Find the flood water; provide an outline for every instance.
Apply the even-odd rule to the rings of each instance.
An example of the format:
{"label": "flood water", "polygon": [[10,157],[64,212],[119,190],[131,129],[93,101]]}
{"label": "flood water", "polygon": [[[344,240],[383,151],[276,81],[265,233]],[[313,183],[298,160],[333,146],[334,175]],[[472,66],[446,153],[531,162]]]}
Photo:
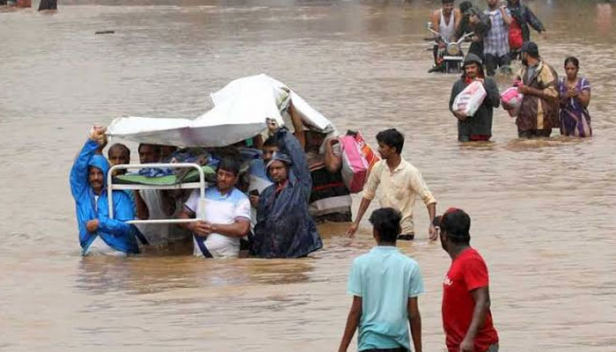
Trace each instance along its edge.
{"label": "flood water", "polygon": [[[616,137],[616,46],[614,5],[582,1],[536,1],[531,4],[548,28],[547,39],[534,34],[543,57],[563,75],[562,62],[569,54],[577,55],[593,89],[590,110],[595,137],[586,141],[556,137],[543,141],[519,141],[512,121],[502,109],[495,112],[492,144],[458,145],[455,120],[448,111],[449,92],[457,76],[430,75],[431,56],[423,39],[431,2],[277,1],[140,0],[131,2],[74,0],[61,2],[57,14],[42,14],[32,10],[0,12],[0,204],[0,351],[330,351],[338,349],[351,299],[346,293],[346,281],[352,259],[374,246],[367,221],[354,240],[344,237],[345,226],[323,225],[324,249],[307,259],[203,261],[190,256],[164,255],[118,259],[81,257],[67,173],[93,122],[106,124],[119,115],[195,118],[209,107],[208,94],[234,78],[264,72],[286,83],[343,129],[360,129],[372,144],[377,131],[394,126],[407,134],[403,156],[419,168],[439,203],[439,213],[451,205],[463,208],[472,216],[472,243],[488,261],[491,277],[492,310],[502,351],[616,351],[616,159],[613,148]],[[398,245],[421,264],[427,293],[420,298],[425,351],[445,351],[440,314],[441,282],[451,260],[438,244],[427,241],[428,215],[420,201],[416,213],[418,240]],[[498,77],[500,88],[505,88],[511,79]],[[98,30],[114,30],[116,34],[94,35]]]}

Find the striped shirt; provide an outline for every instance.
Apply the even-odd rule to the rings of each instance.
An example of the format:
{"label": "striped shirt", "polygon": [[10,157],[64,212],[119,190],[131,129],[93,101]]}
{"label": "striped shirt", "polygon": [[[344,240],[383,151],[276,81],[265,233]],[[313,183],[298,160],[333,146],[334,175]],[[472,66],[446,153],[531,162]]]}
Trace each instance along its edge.
{"label": "striped shirt", "polygon": [[[502,13],[500,9],[495,10],[485,10],[484,13],[491,19],[491,28],[484,37],[484,54],[489,54],[498,57],[502,57],[510,52],[508,37],[508,27],[504,20]],[[510,11],[506,9],[506,13],[510,16]]]}

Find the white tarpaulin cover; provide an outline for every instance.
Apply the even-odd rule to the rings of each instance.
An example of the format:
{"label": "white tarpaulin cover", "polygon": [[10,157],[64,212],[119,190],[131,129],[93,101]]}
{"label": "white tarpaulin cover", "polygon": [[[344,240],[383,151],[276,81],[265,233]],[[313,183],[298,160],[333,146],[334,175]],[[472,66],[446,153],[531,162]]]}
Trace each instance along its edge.
{"label": "white tarpaulin cover", "polygon": [[303,99],[280,82],[264,74],[236,79],[222,89],[210,95],[215,107],[193,120],[187,119],[132,117],[122,117],[114,119],[106,131],[109,136],[141,143],[146,143],[192,147],[216,147],[229,145],[253,137],[266,129],[266,118],[276,119],[281,126],[285,120],[281,114],[288,106],[290,99],[305,125],[325,133],[333,132],[334,128],[329,120],[313,108]]}

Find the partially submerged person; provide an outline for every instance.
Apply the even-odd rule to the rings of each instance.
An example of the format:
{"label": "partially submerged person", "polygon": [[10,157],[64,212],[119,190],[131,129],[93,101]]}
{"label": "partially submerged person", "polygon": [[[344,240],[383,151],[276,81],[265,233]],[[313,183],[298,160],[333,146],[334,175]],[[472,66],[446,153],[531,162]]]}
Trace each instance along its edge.
{"label": "partially submerged person", "polygon": [[424,293],[423,279],[417,262],[399,251],[396,247],[396,240],[399,233],[401,216],[399,212],[391,208],[382,208],[374,211],[370,218],[373,229],[373,236],[377,244],[370,252],[355,259],[349,276],[348,293],[354,297],[338,352],[346,352],[355,332],[359,328],[358,351],[376,351],[405,352],[410,351],[409,324],[415,352],[422,352],[421,319],[418,303],[418,296]]}
{"label": "partially submerged person", "polygon": [[562,78],[559,82],[560,104],[560,130],[561,134],[566,136],[587,137],[592,137],[591,118],[587,108],[590,102],[591,96],[591,86],[589,81],[584,77],[578,77],[579,65],[579,60],[574,57],[569,57],[565,59],[564,68],[566,72],[566,78]]}
{"label": "partially submerged person", "polygon": [[[458,120],[458,139],[460,142],[479,141],[487,141],[491,138],[492,132],[493,108],[497,108],[500,103],[500,97],[497,84],[493,79],[484,75],[483,66],[480,58],[473,54],[468,54],[464,61],[464,72],[460,80],[457,81],[452,88],[449,105],[450,110]],[[459,94],[470,84],[475,81],[481,82],[487,94],[482,104],[473,116],[467,116],[460,112],[452,110],[455,98]]]}
{"label": "partially submerged person", "polygon": [[166,145],[159,145],[160,151],[160,160],[162,160],[166,161],[170,159],[171,155],[178,150],[178,146]]}
{"label": "partially submerged person", "polygon": [[238,258],[240,250],[240,239],[248,234],[250,227],[250,204],[246,195],[236,188],[241,165],[237,161],[230,159],[224,159],[218,164],[216,185],[205,189],[205,199],[201,201],[200,190],[194,190],[191,194],[179,216],[180,219],[189,219],[196,218],[200,220],[181,225],[193,233],[194,255],[198,257],[213,258]]}
{"label": "partially submerged person", "polygon": [[106,180],[109,169],[109,163],[102,155],[94,154],[104,139],[105,127],[95,126],[92,130],[89,138],[84,145],[76,159],[70,173],[70,185],[72,194],[76,204],[76,212],[79,231],[79,237],[83,255],[99,255],[122,256],[138,253],[138,248],[134,233],[134,228],[125,222],[134,219],[133,203],[124,191],[112,191],[114,219],[109,218],[108,195],[106,184]]}
{"label": "partially submerged person", "polygon": [[[340,144],[336,138],[325,139],[326,135],[320,132],[310,130],[302,132],[303,138],[298,138],[304,146],[306,154],[308,166],[311,174],[312,186],[309,202],[309,213],[318,224],[326,221],[337,222],[352,222],[352,214],[351,210],[352,200],[350,194],[343,181],[341,172],[342,164],[341,148]],[[296,126],[296,130],[303,127],[301,126]]]}
{"label": "partially submerged person", "polygon": [[272,258],[294,258],[306,256],[312,252],[322,248],[322,242],[314,221],[308,213],[308,200],[310,195],[312,182],[304,153],[299,142],[285,127],[275,133],[279,149],[267,164],[267,172],[274,183],[263,191],[259,198],[257,214],[257,224],[254,229],[254,235],[251,241],[251,254],[259,257]]}
{"label": "partially submerged person", "polygon": [[257,211],[260,194],[268,187],[273,184],[272,183],[267,174],[266,165],[271,159],[273,155],[278,149],[278,145],[274,136],[271,136],[264,141],[259,143],[261,146],[261,158],[255,159],[251,161],[248,172],[249,176],[249,184],[248,188],[249,198],[251,205],[251,226],[253,229],[257,222]]}
{"label": "partially submerged person", "polygon": [[[176,210],[175,201],[170,195],[170,191],[154,189],[143,189],[134,192],[137,217],[141,220],[163,219],[167,219],[172,217]],[[169,224],[143,223],[135,225],[143,237],[139,237],[143,244],[158,246],[168,244],[170,236],[170,232],[173,226]],[[157,163],[161,161],[161,145],[141,143],[138,147],[139,159],[141,164],[146,164]]]}
{"label": "partially submerged person", "polygon": [[462,17],[453,39],[457,40],[467,33],[473,33],[471,40],[471,44],[468,53],[472,53],[483,59],[484,51],[484,38],[486,34],[490,29],[490,22],[489,18],[469,1],[463,1],[459,6]]}
{"label": "partially submerged person", "polygon": [[512,73],[509,67],[511,63],[511,59],[509,55],[510,50],[509,41],[509,26],[513,20],[508,9],[504,6],[499,6],[499,0],[487,0],[488,8],[484,12],[491,22],[491,27],[484,37],[484,60],[488,76],[494,76],[496,68],[500,67],[502,71],[506,70],[506,73]]}
{"label": "partially submerged person", "polygon": [[436,201],[425,182],[420,172],[410,163],[402,158],[401,154],[404,143],[404,136],[395,129],[388,129],[378,133],[376,137],[378,144],[378,151],[383,158],[373,166],[364,189],[364,194],[355,220],[346,233],[352,237],[358,229],[362,218],[376,194],[377,187],[381,186],[380,206],[385,207],[391,207],[401,212],[402,216],[401,224],[402,232],[397,238],[403,240],[413,240],[415,235],[413,216],[416,197],[419,196],[427,207],[430,222],[429,229],[429,238],[432,240],[436,239],[436,232],[432,222],[436,212]]}
{"label": "partially submerged person", "polygon": [[454,0],[442,0],[442,7],[432,13],[431,17],[432,29],[438,33],[442,39],[438,38],[438,44],[434,46],[433,50],[434,60],[434,67],[428,72],[441,71],[442,69],[439,61],[443,55],[446,48],[445,41],[451,42],[454,38],[455,32],[459,25],[462,16],[459,10],[454,8]]}
{"label": "partially submerged person", "polygon": [[160,162],[161,158],[161,146],[155,144],[141,143],[138,147],[138,151],[140,162],[141,164],[156,163]]}
{"label": "partially submerged person", "polygon": [[534,42],[526,42],[521,49],[523,66],[517,79],[521,82],[518,86],[518,91],[524,95],[516,121],[518,129],[518,136],[522,138],[549,137],[552,131],[552,129],[559,126],[558,115],[559,94],[558,91],[558,77],[556,71],[541,58],[538,47]]}
{"label": "partially submerged person", "polygon": [[271,159],[274,153],[279,150],[278,145],[278,143],[274,135],[269,137],[263,142],[262,149],[262,155],[264,163],[267,165]]}
{"label": "partially submerged person", "polygon": [[[125,165],[130,164],[130,149],[126,145],[119,143],[114,143],[108,150],[108,159],[111,166],[121,165]],[[123,175],[127,173],[127,169],[117,169],[114,176],[119,175]]]}
{"label": "partially submerged person", "polygon": [[510,12],[512,19],[509,30],[510,31],[509,35],[512,54],[511,52],[512,58],[516,58],[523,44],[530,41],[530,31],[529,26],[541,34],[545,36],[546,30],[542,23],[529,7],[524,4],[522,4],[520,0],[507,0],[507,8]]}
{"label": "partially submerged person", "polygon": [[471,218],[461,209],[451,208],[441,216],[435,218],[434,223],[440,230],[440,238],[443,249],[448,253],[452,260],[451,265],[446,275],[443,285],[442,316],[448,352],[498,352],[498,334],[494,327],[490,307],[489,278],[488,271],[485,261],[477,251],[470,246],[470,232]]}

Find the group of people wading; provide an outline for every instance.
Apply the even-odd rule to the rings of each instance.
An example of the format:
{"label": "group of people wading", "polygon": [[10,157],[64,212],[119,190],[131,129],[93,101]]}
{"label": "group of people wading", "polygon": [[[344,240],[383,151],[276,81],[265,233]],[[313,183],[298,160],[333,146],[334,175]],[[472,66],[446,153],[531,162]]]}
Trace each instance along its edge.
{"label": "group of people wading", "polygon": [[[245,243],[250,255],[268,258],[300,258],[323,247],[316,225],[323,222],[352,222],[352,199],[341,175],[342,153],[338,138],[310,130],[306,131],[292,104],[289,108],[295,132],[270,125],[268,137],[261,142],[260,134],[251,140],[251,149],[244,142],[224,148],[211,148],[206,152],[207,164],[216,167],[212,186],[206,189],[204,200],[197,189],[189,194],[179,191],[170,192],[156,189],[145,189],[137,191],[112,191],[114,218],[109,217],[106,181],[110,166],[130,164],[130,148],[118,142],[107,149],[108,161],[102,154],[107,143],[104,126],[91,127],[89,137],[75,161],[70,176],[71,189],[76,203],[81,246],[84,255],[102,254],[126,256],[139,253],[141,246],[166,244],[189,236],[193,238],[194,255],[215,258],[231,258],[240,256],[241,243]],[[354,235],[364,214],[380,187],[380,205],[396,208],[402,215],[402,227],[398,239],[413,240],[415,235],[413,216],[415,201],[418,195],[427,207],[430,221],[436,216],[435,200],[418,170],[401,156],[405,136],[394,128],[377,133],[378,151],[383,159],[375,163],[364,187],[364,195],[355,220],[349,228],[348,235]],[[151,163],[175,161],[188,152],[176,147],[140,144],[138,149],[142,170],[138,173],[148,176],[164,175],[165,170],[147,167]],[[149,224],[127,225],[127,221],[135,219],[144,220],[164,218],[196,219],[179,225],[167,224]],[[430,239],[437,239],[433,225],[429,229]],[[126,169],[118,169],[116,176],[126,173]]]}
{"label": "group of people wading", "polygon": [[[130,150],[125,145],[116,143],[107,149],[108,160],[102,154],[107,143],[104,127],[94,126],[76,159],[70,174],[71,191],[75,200],[80,243],[84,255],[124,256],[138,254],[143,235],[150,236],[147,230],[126,223],[145,211],[147,216],[159,212],[169,215],[175,213],[179,219],[200,218],[177,228],[188,232],[192,238],[194,256],[209,258],[238,258],[241,238],[249,237],[251,255],[266,258],[290,258],[303,257],[323,246],[315,221],[350,221],[350,202],[331,202],[337,207],[318,206],[319,212],[311,215],[309,202],[349,196],[348,192],[337,193],[340,156],[336,140],[324,140],[313,131],[303,131],[296,115],[291,112],[296,133],[272,125],[268,138],[262,143],[260,157],[249,162],[255,176],[267,175],[269,183],[255,188],[263,191],[253,193],[238,184],[243,167],[239,161],[225,156],[217,163],[215,185],[206,189],[203,202],[197,189],[182,199],[179,209],[163,205],[170,200],[159,190],[151,190],[154,194],[115,190],[108,194],[106,182],[111,165],[130,164]],[[418,169],[401,156],[405,138],[397,129],[388,129],[377,133],[378,151],[383,159],[375,163],[364,188],[364,195],[357,216],[347,233],[353,236],[376,191],[380,187],[380,207],[369,217],[377,247],[354,261],[349,279],[348,292],[353,295],[353,302],[339,351],[346,351],[355,332],[359,331],[359,351],[410,351],[409,323],[415,352],[422,352],[421,319],[418,306],[418,297],[425,292],[418,263],[395,248],[397,240],[412,240],[415,235],[413,216],[415,200],[418,196],[427,207],[430,222],[428,233],[431,240],[440,238],[443,248],[453,260],[444,282],[443,321],[449,351],[498,352],[498,335],[492,324],[487,266],[477,251],[470,247],[470,217],[463,210],[451,208],[441,216],[436,216],[436,201]],[[145,165],[181,155],[176,147],[141,144],[138,149],[140,162]],[[326,156],[311,155],[317,144],[326,145]],[[108,215],[109,194],[113,199],[113,219]],[[329,188],[333,191],[313,198],[315,190],[321,192]],[[313,181],[315,175],[325,179],[315,187]],[[309,172],[326,168],[332,175]],[[155,170],[146,168],[147,173],[160,173]],[[251,207],[256,208],[256,218],[252,215]]]}
{"label": "group of people wading", "polygon": [[[224,148],[204,148],[182,149],[172,146],[140,144],[138,149],[140,162],[144,166],[138,173],[149,177],[164,176],[176,172],[171,168],[150,168],[147,164],[164,162],[172,164],[193,153],[215,174],[210,181],[213,185],[206,189],[203,198],[197,189],[191,193],[153,189],[134,191],[113,191],[113,218],[109,217],[106,181],[110,165],[130,164],[130,149],[122,144],[114,144],[107,150],[109,161],[102,155],[107,142],[104,127],[94,126],[72,168],[70,178],[71,190],[76,203],[81,246],[83,255],[101,254],[122,256],[138,254],[144,246],[168,245],[192,236],[195,256],[210,258],[238,258],[243,239],[251,256],[269,258],[292,258],[303,257],[323,247],[316,225],[316,221],[350,221],[351,194],[340,186],[340,153],[335,151],[336,140],[308,136],[319,133],[305,130],[292,105],[289,109],[294,123],[295,135],[285,128],[271,126],[266,141],[260,135]],[[152,220],[165,218],[195,220],[179,224],[139,224],[135,226],[126,224],[130,219]],[[325,155],[314,155],[310,164],[306,156],[314,150],[314,143],[326,144]]]}
{"label": "group of people wading", "polygon": [[[519,138],[549,137],[554,128],[558,128],[563,136],[592,137],[591,117],[587,109],[591,99],[591,87],[588,79],[578,76],[580,64],[576,57],[567,57],[564,62],[565,77],[560,79],[555,69],[540,56],[538,45],[530,40],[529,26],[545,35],[545,28],[541,22],[529,8],[518,0],[508,0],[505,6],[498,7],[498,0],[486,0],[488,8],[483,12],[467,1],[462,2],[459,9],[454,9],[454,0],[443,0],[443,7],[434,12],[432,19],[436,30],[443,36],[455,39],[468,32],[475,33],[468,53],[463,62],[463,75],[452,87],[449,105],[451,111],[458,120],[458,140],[462,142],[490,140],[492,132],[493,109],[498,108],[501,102],[498,86],[492,78],[499,66],[508,75],[511,58],[521,57],[522,68],[515,76],[513,84],[523,96],[521,105],[516,113],[516,122]],[[455,98],[469,85],[476,81],[481,82],[486,92],[486,97],[477,111],[471,116],[467,116],[453,108]]]}

